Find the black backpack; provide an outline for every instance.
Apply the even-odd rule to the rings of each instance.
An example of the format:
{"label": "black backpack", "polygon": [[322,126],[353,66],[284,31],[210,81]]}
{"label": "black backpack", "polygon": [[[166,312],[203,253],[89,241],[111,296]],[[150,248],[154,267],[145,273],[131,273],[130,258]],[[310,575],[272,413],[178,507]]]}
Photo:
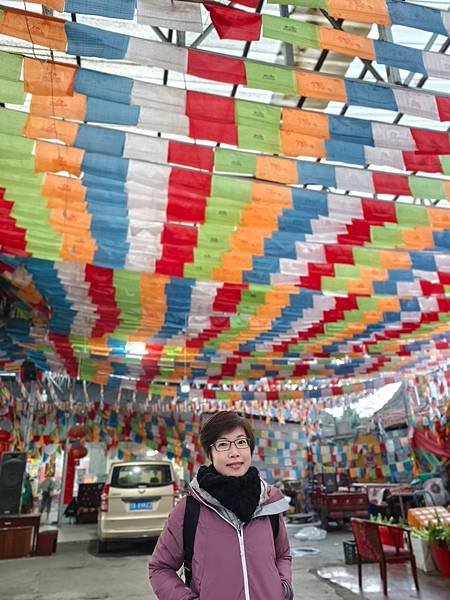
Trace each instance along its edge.
{"label": "black backpack", "polygon": [[[188,587],[190,587],[192,576],[192,562],[196,530],[198,522],[200,510],[200,504],[193,496],[189,495],[186,498],[186,503],[183,524],[183,532],[184,566],[185,582]],[[273,514],[269,516],[271,524],[274,540],[276,539],[279,531],[279,514]]]}

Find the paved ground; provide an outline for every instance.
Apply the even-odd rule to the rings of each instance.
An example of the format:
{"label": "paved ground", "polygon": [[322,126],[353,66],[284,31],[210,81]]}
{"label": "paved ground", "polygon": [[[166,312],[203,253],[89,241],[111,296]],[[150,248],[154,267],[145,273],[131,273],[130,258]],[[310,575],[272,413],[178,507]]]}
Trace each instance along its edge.
{"label": "paved ground", "polygon": [[[0,600],[156,600],[147,583],[147,559],[152,550],[152,544],[122,545],[115,546],[107,555],[97,556],[95,546],[95,526],[74,526],[66,529],[61,536],[65,543],[59,543],[57,553],[50,557],[39,557],[4,561],[0,561]],[[377,572],[372,565],[366,565],[365,594],[360,596],[357,586],[355,567],[345,567],[343,558],[342,541],[352,536],[347,532],[329,533],[326,540],[319,542],[302,542],[294,538],[294,533],[298,531],[298,526],[289,526],[292,550],[305,546],[320,549],[318,554],[293,558],[293,573],[295,596],[304,600],[324,600],[365,598],[371,600],[378,600],[382,598]],[[391,596],[402,596],[402,599],[418,597],[412,586],[412,580],[403,566],[395,568],[390,579]],[[440,577],[427,575],[421,578],[422,590],[421,598],[425,600],[443,600],[447,598],[446,581]]]}

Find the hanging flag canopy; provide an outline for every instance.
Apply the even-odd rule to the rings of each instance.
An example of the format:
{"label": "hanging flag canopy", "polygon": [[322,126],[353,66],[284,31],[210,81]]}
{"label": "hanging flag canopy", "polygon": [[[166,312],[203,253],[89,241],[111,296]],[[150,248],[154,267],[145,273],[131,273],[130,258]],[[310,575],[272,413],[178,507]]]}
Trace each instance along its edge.
{"label": "hanging flag canopy", "polygon": [[[206,399],[223,399],[228,392],[242,400],[311,399],[362,393],[411,373],[423,372],[446,364],[450,357],[450,136],[446,129],[450,116],[448,37],[449,21],[447,12],[396,1],[366,3],[299,0],[288,4],[320,10],[343,22],[320,25],[304,11],[300,21],[263,2],[242,0],[240,9],[226,4],[160,0],[116,0],[106,3],[83,0],[49,0],[0,9],[0,295],[11,309],[0,330],[0,366],[13,369],[28,357],[42,370],[55,371],[96,383],[165,395],[184,380],[209,386],[241,385],[241,392],[205,388],[197,393]],[[374,25],[417,27],[408,40],[360,35],[346,31],[346,19]],[[304,69],[294,56],[306,48],[322,52],[315,69]],[[348,56],[349,71],[344,75],[327,68],[328,55]],[[211,47],[200,47],[216,28],[219,37],[247,43],[214,41]],[[263,380],[276,387],[270,392],[249,391],[248,386]],[[276,55],[281,46],[293,54],[284,66]]]}

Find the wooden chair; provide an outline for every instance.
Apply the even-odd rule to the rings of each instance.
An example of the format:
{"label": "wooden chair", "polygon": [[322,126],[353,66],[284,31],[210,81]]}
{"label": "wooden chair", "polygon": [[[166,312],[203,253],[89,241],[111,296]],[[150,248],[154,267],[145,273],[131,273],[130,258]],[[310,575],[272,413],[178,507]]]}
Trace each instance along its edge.
{"label": "wooden chair", "polygon": [[[380,526],[394,529],[398,532],[399,526],[380,524],[366,520],[353,518],[351,524],[358,552],[358,576],[360,589],[362,586],[362,562],[367,561],[379,563],[384,595],[387,595],[387,564],[392,563],[399,563],[410,562],[415,585],[416,588],[419,592],[419,587],[416,564],[411,544],[410,533],[408,529],[400,528],[407,537],[407,543],[406,548],[400,548],[399,545],[387,546],[383,545],[380,538]],[[391,536],[395,540],[396,536]]]}

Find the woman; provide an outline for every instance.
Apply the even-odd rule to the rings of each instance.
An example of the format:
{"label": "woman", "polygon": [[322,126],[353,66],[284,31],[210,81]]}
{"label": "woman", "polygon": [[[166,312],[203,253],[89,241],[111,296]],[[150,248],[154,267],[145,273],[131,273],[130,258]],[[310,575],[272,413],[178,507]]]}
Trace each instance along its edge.
{"label": "woman", "polygon": [[[281,513],[288,509],[288,502],[277,488],[269,486],[260,478],[257,469],[251,466],[251,457],[256,443],[250,423],[233,412],[221,411],[209,419],[202,427],[200,439],[202,446],[210,461],[210,466],[202,466],[191,483],[189,492],[200,505],[192,563],[192,580],[189,588],[177,574],[184,560],[183,543],[183,526],[186,498],[181,499],[173,510],[161,535],[149,563],[150,582],[159,600],[292,600],[291,573],[291,559],[286,528]],[[273,528],[270,515],[278,515],[278,533]]]}

